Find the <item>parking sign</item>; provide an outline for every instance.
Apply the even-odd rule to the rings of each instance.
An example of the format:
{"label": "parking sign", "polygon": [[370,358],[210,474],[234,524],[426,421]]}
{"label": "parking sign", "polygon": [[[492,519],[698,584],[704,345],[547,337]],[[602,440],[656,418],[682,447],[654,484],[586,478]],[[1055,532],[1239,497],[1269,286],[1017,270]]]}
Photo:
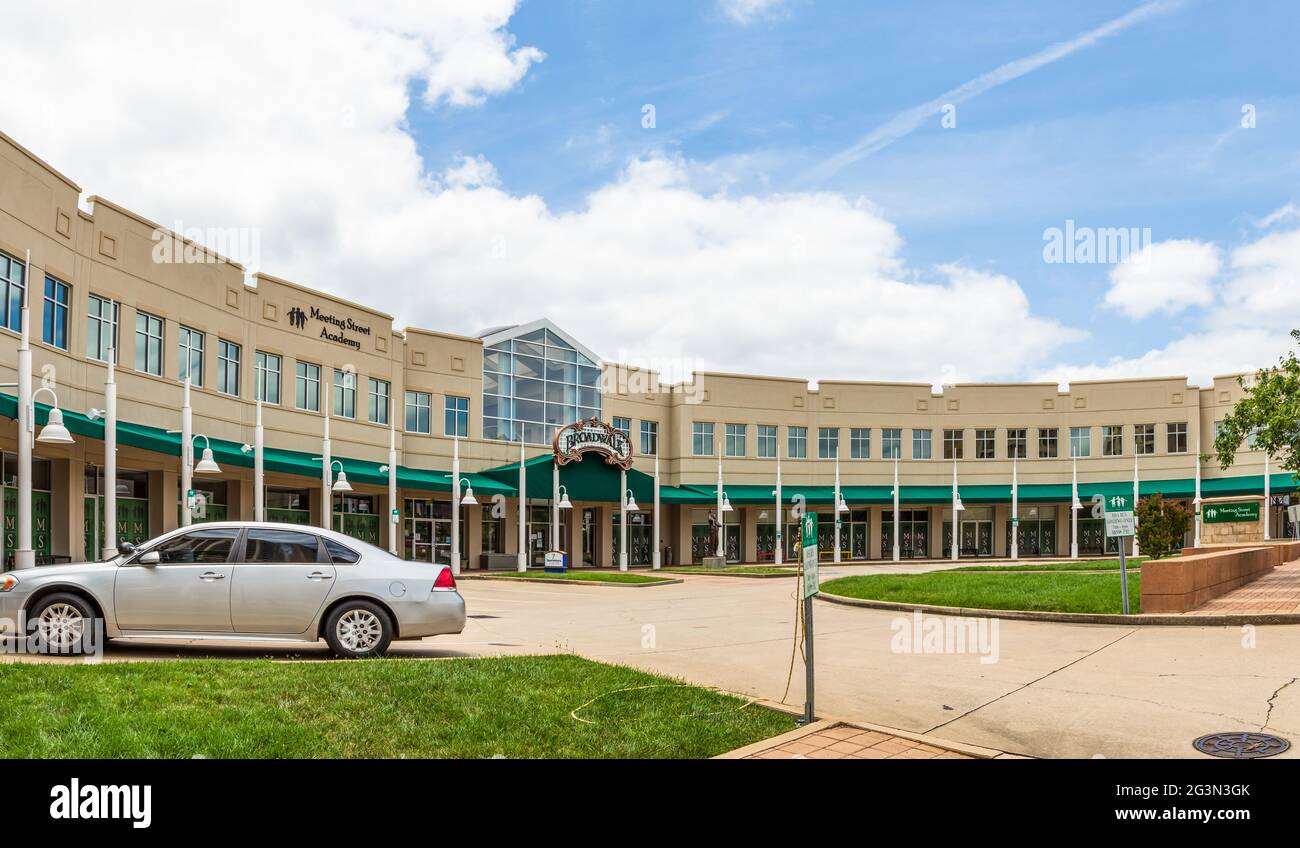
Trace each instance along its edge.
{"label": "parking sign", "polygon": [[818,524],[817,513],[809,512],[804,515],[802,523],[802,542],[804,579],[803,583],[804,597],[811,597],[819,592]]}

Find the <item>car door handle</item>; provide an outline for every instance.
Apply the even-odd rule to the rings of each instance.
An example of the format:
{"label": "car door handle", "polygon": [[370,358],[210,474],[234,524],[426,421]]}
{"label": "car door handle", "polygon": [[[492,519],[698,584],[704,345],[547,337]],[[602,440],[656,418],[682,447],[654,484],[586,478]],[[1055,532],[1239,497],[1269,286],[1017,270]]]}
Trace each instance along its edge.
{"label": "car door handle", "polygon": [[308,580],[324,580],[331,579],[333,575],[318,572],[314,572],[306,576]]}
{"label": "car door handle", "polygon": [[209,571],[204,573],[199,576],[199,579],[204,580],[214,580],[225,579],[226,575],[222,573],[213,572]]}

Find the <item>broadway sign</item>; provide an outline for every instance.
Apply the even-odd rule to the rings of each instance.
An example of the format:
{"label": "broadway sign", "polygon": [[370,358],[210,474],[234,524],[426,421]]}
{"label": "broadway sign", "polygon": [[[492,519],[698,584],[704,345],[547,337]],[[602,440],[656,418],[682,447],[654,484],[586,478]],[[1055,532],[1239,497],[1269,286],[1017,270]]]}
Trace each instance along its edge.
{"label": "broadway sign", "polygon": [[557,431],[553,441],[554,454],[557,464],[562,466],[571,462],[581,460],[585,453],[597,453],[603,456],[606,463],[625,469],[630,469],[632,464],[632,445],[627,435],[596,418],[592,418],[567,425]]}

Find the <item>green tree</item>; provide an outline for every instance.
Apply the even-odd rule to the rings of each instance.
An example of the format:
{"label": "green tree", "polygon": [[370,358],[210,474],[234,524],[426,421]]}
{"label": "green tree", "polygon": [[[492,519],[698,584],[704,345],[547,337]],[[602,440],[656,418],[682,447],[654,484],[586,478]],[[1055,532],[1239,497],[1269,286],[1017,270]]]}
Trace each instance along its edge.
{"label": "green tree", "polygon": [[1152,559],[1160,559],[1181,550],[1184,537],[1191,525],[1193,518],[1192,513],[1176,502],[1165,501],[1161,493],[1156,493],[1140,500],[1135,510],[1137,521],[1136,533],[1141,552]]}
{"label": "green tree", "polygon": [[[1236,452],[1245,439],[1251,438],[1256,449],[1265,451],[1285,470],[1300,475],[1300,361],[1293,350],[1280,359],[1277,366],[1262,369],[1250,379],[1239,377],[1237,381],[1246,393],[1221,424],[1214,443],[1214,450],[1219,465],[1226,470],[1234,464]],[[1291,336],[1300,344],[1300,330],[1292,330]]]}

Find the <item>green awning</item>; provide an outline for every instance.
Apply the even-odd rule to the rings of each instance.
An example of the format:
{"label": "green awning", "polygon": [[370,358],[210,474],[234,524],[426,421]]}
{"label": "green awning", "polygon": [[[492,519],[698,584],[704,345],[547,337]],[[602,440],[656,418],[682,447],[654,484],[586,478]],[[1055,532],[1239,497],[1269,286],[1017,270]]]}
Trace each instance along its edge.
{"label": "green awning", "polygon": [[[622,499],[619,469],[594,456],[560,466],[560,482],[572,501],[581,501],[617,503]],[[551,454],[540,454],[524,461],[527,497],[548,500],[552,497],[554,459]],[[641,508],[647,508],[653,499],[654,477],[634,468],[627,471],[627,485]],[[676,487],[660,484],[660,503],[709,503],[708,499],[688,487]],[[518,489],[519,462],[506,465],[486,470],[481,474],[498,482],[512,484],[512,492]]]}

